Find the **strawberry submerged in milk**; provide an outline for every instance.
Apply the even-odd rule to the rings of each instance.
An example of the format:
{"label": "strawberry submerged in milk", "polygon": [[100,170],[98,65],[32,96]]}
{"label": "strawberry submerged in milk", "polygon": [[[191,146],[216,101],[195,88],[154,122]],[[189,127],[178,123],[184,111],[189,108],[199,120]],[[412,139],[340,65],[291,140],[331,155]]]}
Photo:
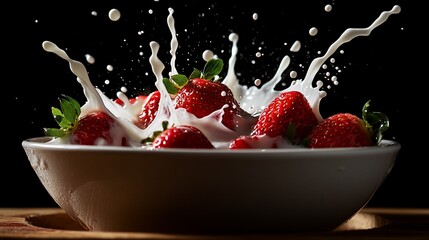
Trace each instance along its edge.
{"label": "strawberry submerged in milk", "polygon": [[[222,77],[223,60],[211,56],[207,61],[202,71],[196,70],[188,76],[177,73],[175,66],[176,52],[178,45],[174,28],[173,9],[169,9],[167,20],[172,36],[170,53],[172,54],[170,77],[166,78],[161,75],[165,67],[157,55],[160,45],[152,40],[150,44],[152,52],[150,63],[156,79],[155,84],[157,90],[149,95],[129,99],[124,93],[118,93],[118,98],[113,100],[104,95],[100,90],[93,86],[83,64],[70,58],[65,51],[49,41],[43,42],[43,47],[46,51],[54,53],[69,62],[70,69],[77,76],[78,82],[82,85],[87,101],[81,108],[72,98],[68,97],[67,103],[61,102],[61,110],[53,107],[53,114],[60,128],[54,129],[46,129],[46,134],[54,137],[51,143],[61,143],[95,145],[110,145],[148,148],[177,147],[191,148],[193,143],[182,139],[195,139],[194,148],[240,149],[247,148],[328,147],[352,147],[377,145],[382,137],[382,133],[388,129],[388,118],[382,113],[368,111],[369,102],[365,105],[363,115],[368,118],[362,118],[346,113],[324,119],[319,112],[320,100],[328,94],[321,90],[323,83],[319,80],[313,88],[313,79],[325,61],[343,44],[359,36],[368,36],[371,31],[387,20],[389,16],[400,12],[400,6],[395,6],[389,11],[384,11],[368,28],[349,28],[332,44],[324,55],[313,60],[304,79],[295,81],[284,90],[274,90],[275,86],[280,82],[282,73],[289,67],[290,57],[284,56],[274,77],[260,87],[240,85],[234,70],[237,52],[238,34],[230,33],[229,40],[233,43],[226,76]],[[76,141],[74,131],[81,128],[85,129],[91,138],[87,141]],[[329,125],[329,141],[344,142],[342,145],[324,144],[328,139],[324,127]],[[79,116],[70,117],[68,104],[71,102]],[[348,121],[343,119],[349,119],[356,127],[340,128]],[[102,116],[86,122],[86,118],[95,114]],[[338,131],[347,138],[332,137]],[[349,145],[344,139],[354,139]],[[86,136],[83,132],[78,136]],[[354,129],[350,133],[347,129]],[[359,134],[356,138],[350,137]],[[99,120],[100,125],[95,124]]]}

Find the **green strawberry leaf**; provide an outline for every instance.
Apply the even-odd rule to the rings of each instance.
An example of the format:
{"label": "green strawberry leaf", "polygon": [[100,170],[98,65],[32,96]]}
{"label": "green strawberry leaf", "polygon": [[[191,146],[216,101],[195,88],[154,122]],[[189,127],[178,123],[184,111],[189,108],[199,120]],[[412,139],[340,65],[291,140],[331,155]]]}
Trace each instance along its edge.
{"label": "green strawberry leaf", "polygon": [[171,76],[171,80],[173,80],[176,85],[180,88],[184,86],[188,83],[189,80],[185,75],[181,74],[176,74]]}
{"label": "green strawberry leaf", "polygon": [[178,89],[174,83],[167,78],[163,78],[163,83],[166,88],[166,89],[169,94],[173,94],[173,95],[177,93],[178,91]]}
{"label": "green strawberry leaf", "polygon": [[370,105],[370,100],[364,104],[362,111],[362,117],[365,123],[365,126],[369,129],[374,140],[376,144],[379,144],[380,142],[383,138],[383,133],[387,131],[389,128],[390,123],[388,118],[384,113],[380,112],[376,112],[370,111],[368,110]]}
{"label": "green strawberry leaf", "polygon": [[51,110],[53,117],[54,115],[55,122],[57,122],[58,126],[60,126],[62,128],[66,128],[70,125],[70,121],[64,121],[65,117],[64,116],[62,111],[61,113],[61,110],[55,107],[52,107]]}
{"label": "green strawberry leaf", "polygon": [[289,140],[290,140],[291,143],[295,145],[296,143],[296,138],[295,140],[296,132],[296,128],[295,124],[291,123],[289,124],[288,124],[285,134],[285,138]]}
{"label": "green strawberry leaf", "polygon": [[80,104],[76,100],[68,96],[64,95],[60,100],[60,105],[61,109],[55,107],[51,107],[51,111],[54,119],[60,128],[44,128],[45,135],[49,136],[58,137],[62,137],[70,133],[73,129],[77,123],[81,112]]}
{"label": "green strawberry leaf", "polygon": [[146,138],[141,140],[141,143],[147,145],[151,145],[157,136],[167,129],[168,129],[168,121],[163,121],[162,124],[162,130],[154,131],[151,136],[150,136]]}
{"label": "green strawberry leaf", "polygon": [[63,115],[60,109],[59,109],[55,107],[51,107],[51,111],[54,117],[57,116],[63,116]]}
{"label": "green strawberry leaf", "polygon": [[164,84],[166,88],[168,93],[173,95],[177,93],[181,88],[187,84],[189,80],[185,75],[181,74],[174,74],[176,75],[172,75],[171,78],[163,78],[163,84]]}
{"label": "green strawberry leaf", "polygon": [[310,138],[309,137],[305,137],[304,140],[303,138],[299,144],[304,147],[307,147],[307,149],[310,143]]}
{"label": "green strawberry leaf", "polygon": [[76,122],[77,118],[78,119],[80,112],[80,105],[78,109],[75,108],[76,104],[68,99],[70,99],[69,97],[65,97],[65,98],[60,100],[62,113],[63,113],[65,118],[70,122]]}
{"label": "green strawberry leaf", "polygon": [[223,68],[224,64],[222,59],[209,59],[211,60],[207,61],[205,65],[201,76],[203,79],[212,80],[215,76],[220,74]]}
{"label": "green strawberry leaf", "polygon": [[44,131],[45,135],[49,136],[58,137],[62,137],[68,134],[67,133],[67,132],[57,128],[44,128]]}
{"label": "green strawberry leaf", "polygon": [[63,115],[58,115],[54,116],[55,121],[56,121],[61,128],[61,129],[65,129],[66,130],[72,128],[72,123],[66,119]]}
{"label": "green strawberry leaf", "polygon": [[193,71],[189,77],[189,79],[198,78],[200,78],[202,75],[201,71],[195,68],[194,69]]}

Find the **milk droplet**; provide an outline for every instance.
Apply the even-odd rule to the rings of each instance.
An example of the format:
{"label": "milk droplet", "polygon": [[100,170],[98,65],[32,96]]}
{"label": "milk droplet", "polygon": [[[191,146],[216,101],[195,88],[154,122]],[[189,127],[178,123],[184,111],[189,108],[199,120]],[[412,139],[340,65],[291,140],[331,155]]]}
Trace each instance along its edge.
{"label": "milk droplet", "polygon": [[300,40],[299,42],[298,40],[294,42],[290,49],[291,52],[298,52],[300,50],[301,46]]}
{"label": "milk droplet", "polygon": [[119,10],[115,9],[111,9],[109,12],[109,16],[110,20],[115,21],[119,20],[121,16],[121,14]]}
{"label": "milk droplet", "polygon": [[291,78],[296,78],[297,76],[297,72],[295,71],[290,71],[289,75],[290,75]]}
{"label": "milk droplet", "polygon": [[255,87],[256,86],[260,86],[262,82],[261,79],[255,79],[254,82]]}
{"label": "milk droplet", "polygon": [[259,52],[257,52],[256,55],[256,57],[261,57],[263,55]]}
{"label": "milk droplet", "polygon": [[208,61],[214,57],[214,53],[210,50],[205,50],[202,55],[203,59],[206,61]]}
{"label": "milk droplet", "polygon": [[93,64],[94,64],[95,60],[95,59],[92,55],[88,54],[86,54],[85,57],[88,63]]}
{"label": "milk droplet", "polygon": [[103,82],[107,85],[110,84],[110,80],[107,79]]}
{"label": "milk droplet", "polygon": [[126,87],[124,86],[122,87],[121,88],[121,92],[126,93],[128,91]]}
{"label": "milk droplet", "polygon": [[234,42],[238,41],[239,38],[238,34],[234,33],[231,33],[229,36],[229,41]]}
{"label": "milk droplet", "polygon": [[93,16],[97,16],[99,14],[95,11],[92,11],[91,14]]}
{"label": "milk droplet", "polygon": [[113,66],[111,65],[107,65],[106,69],[109,71],[113,71]]}
{"label": "milk droplet", "polygon": [[257,20],[258,18],[258,14],[256,13],[255,12],[252,16],[253,20]]}
{"label": "milk droplet", "polygon": [[327,12],[331,12],[332,8],[332,5],[328,4],[326,6],[325,4],[324,10]]}
{"label": "milk droplet", "polygon": [[312,37],[313,36],[317,35],[318,31],[319,30],[315,27],[311,27],[313,28],[310,28],[309,33]]}

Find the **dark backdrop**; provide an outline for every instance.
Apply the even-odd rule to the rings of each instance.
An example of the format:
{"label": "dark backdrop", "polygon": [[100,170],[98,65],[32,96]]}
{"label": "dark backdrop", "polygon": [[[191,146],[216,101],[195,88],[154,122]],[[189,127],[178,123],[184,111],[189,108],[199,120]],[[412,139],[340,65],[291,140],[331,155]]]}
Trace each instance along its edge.
{"label": "dark backdrop", "polygon": [[[42,128],[55,126],[49,108],[58,104],[58,97],[62,94],[74,95],[80,102],[84,101],[82,89],[69,69],[67,62],[42,49],[42,41],[49,40],[66,50],[70,57],[83,62],[87,66],[91,81],[113,98],[121,86],[127,86],[130,96],[148,92],[153,89],[154,79],[148,61],[150,55],[149,42],[155,39],[161,46],[159,56],[167,66],[170,60],[169,47],[171,37],[166,21],[169,6],[173,8],[179,43],[177,64],[179,72],[190,73],[193,67],[201,67],[203,63],[201,56],[204,50],[211,49],[224,60],[228,59],[230,52],[229,32],[239,33],[239,53],[236,69],[241,81],[249,84],[256,78],[269,79],[273,76],[281,59],[287,54],[293,59],[291,69],[298,70],[298,78],[302,78],[312,59],[324,53],[347,27],[368,27],[384,10],[390,10],[396,3],[402,7],[402,12],[391,17],[367,37],[359,37],[342,46],[343,54],[335,53],[336,64],[330,64],[331,72],[336,74],[340,83],[327,90],[328,96],[321,101],[321,112],[325,117],[336,112],[361,113],[361,108],[368,99],[372,99],[372,108],[386,113],[390,117],[391,127],[384,137],[400,142],[402,147],[392,172],[370,202],[368,206],[414,207],[429,207],[427,169],[429,165],[423,156],[423,144],[415,136],[427,133],[423,117],[409,109],[424,107],[422,80],[414,77],[415,72],[424,72],[418,70],[414,56],[416,47],[412,14],[412,1],[398,0],[372,1],[368,0],[350,1],[264,1],[242,4],[232,0],[223,2],[213,1],[129,1],[31,1],[25,4],[16,1],[7,9],[8,15],[2,15],[3,62],[2,67],[6,111],[2,115],[4,139],[2,145],[0,207],[41,207],[56,206],[35,175],[21,147],[21,140],[43,135]],[[114,22],[108,19],[108,11],[113,8],[119,9],[122,15],[119,21]],[[295,40],[301,40],[302,48],[299,53],[292,53],[288,50]],[[312,38],[307,31],[312,27],[317,27],[320,32]],[[96,59],[93,65],[85,61],[85,54],[91,54]],[[326,4],[332,4],[332,12],[322,10]],[[323,81],[325,70],[316,76]],[[110,63],[114,67],[114,71],[105,70]],[[290,81],[287,70],[284,77],[286,82]],[[257,21],[252,18],[253,12],[258,14]],[[264,53],[262,57],[255,57],[256,52]],[[341,72],[334,71],[335,66],[340,68]],[[106,79],[110,79],[110,84],[104,84]]]}

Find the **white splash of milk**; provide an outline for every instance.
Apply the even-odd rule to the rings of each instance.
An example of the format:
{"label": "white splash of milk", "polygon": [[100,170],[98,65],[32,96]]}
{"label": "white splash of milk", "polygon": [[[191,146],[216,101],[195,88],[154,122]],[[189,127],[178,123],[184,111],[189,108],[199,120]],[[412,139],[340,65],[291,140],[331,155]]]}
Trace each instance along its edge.
{"label": "white splash of milk", "polygon": [[170,76],[173,75],[177,74],[177,71],[175,65],[176,56],[176,52],[178,47],[178,41],[176,36],[175,23],[174,19],[172,15],[174,12],[175,11],[171,8],[168,9],[169,13],[169,14],[167,18],[167,22],[169,29],[171,33],[172,39],[170,45],[170,53],[172,57],[171,60],[170,64],[171,66]]}
{"label": "white splash of milk", "polygon": [[[162,122],[167,120],[170,125],[188,124],[193,125],[201,130],[217,148],[226,148],[231,140],[240,135],[249,135],[256,116],[277,96],[282,92],[294,90],[302,92],[308,100],[314,112],[320,121],[323,119],[319,111],[320,100],[326,96],[326,92],[320,90],[323,84],[320,80],[313,87],[313,80],[316,74],[327,59],[343,44],[358,36],[368,36],[371,31],[386,21],[389,16],[400,12],[400,7],[396,5],[389,11],[384,11],[368,28],[349,28],[332,44],[324,55],[313,60],[310,65],[304,80],[295,80],[289,87],[282,90],[274,90],[275,86],[281,81],[281,76],[290,64],[290,56],[284,56],[273,78],[261,86],[250,86],[240,85],[235,72],[235,66],[238,50],[237,43],[239,38],[236,33],[230,34],[229,39],[232,43],[231,54],[228,63],[228,72],[222,83],[226,84],[232,91],[241,108],[254,117],[245,117],[239,120],[238,130],[234,131],[227,128],[221,123],[223,112],[222,108],[203,118],[198,118],[182,109],[175,109],[173,101],[162,81],[162,73],[165,66],[157,56],[159,49],[159,44],[154,41],[150,42],[152,54],[149,60],[156,79],[155,86],[161,94],[158,112],[153,122],[145,129],[138,128],[135,124],[139,107],[143,104],[141,100],[131,105],[124,92],[117,93],[118,98],[124,102],[124,107],[118,104],[107,97],[100,90],[93,86],[83,64],[70,58],[65,51],[57,47],[54,43],[47,41],[43,42],[43,47],[46,51],[54,53],[69,62],[70,68],[77,77],[77,81],[82,85],[87,101],[82,107],[81,117],[92,111],[104,111],[117,119],[119,123],[125,130],[131,145],[141,147],[140,140],[151,136],[153,132],[161,130]],[[178,45],[174,26],[173,9],[169,8],[169,13],[167,21],[172,37],[170,46],[171,50],[170,75],[177,73],[175,66],[176,52]],[[290,50],[298,51],[300,43],[296,41]],[[211,52],[205,52],[212,57]],[[206,61],[210,56],[205,56]]]}
{"label": "white splash of milk", "polygon": [[[313,80],[322,65],[342,44],[346,43],[359,36],[368,36],[371,32],[374,29],[386,21],[390,15],[399,13],[402,9],[396,4],[391,10],[382,12],[378,18],[367,28],[350,28],[344,31],[342,35],[330,46],[324,55],[313,60],[308,69],[304,80],[296,80],[286,89],[279,91],[274,90],[274,87],[280,82],[282,73],[289,65],[291,59],[287,56],[284,57],[274,77],[259,89],[254,86],[248,88],[245,86],[240,86],[234,72],[235,62],[237,51],[237,45],[238,37],[229,37],[233,44],[232,55],[230,59],[228,74],[223,82],[231,88],[238,100],[241,107],[250,114],[256,115],[262,111],[267,105],[271,101],[282,92],[295,90],[303,93],[306,97],[320,122],[323,118],[319,112],[319,107],[321,99],[326,96],[326,92],[320,90],[324,83],[318,80],[313,88]],[[294,45],[298,44],[297,40]],[[291,50],[295,48],[292,46]]]}

